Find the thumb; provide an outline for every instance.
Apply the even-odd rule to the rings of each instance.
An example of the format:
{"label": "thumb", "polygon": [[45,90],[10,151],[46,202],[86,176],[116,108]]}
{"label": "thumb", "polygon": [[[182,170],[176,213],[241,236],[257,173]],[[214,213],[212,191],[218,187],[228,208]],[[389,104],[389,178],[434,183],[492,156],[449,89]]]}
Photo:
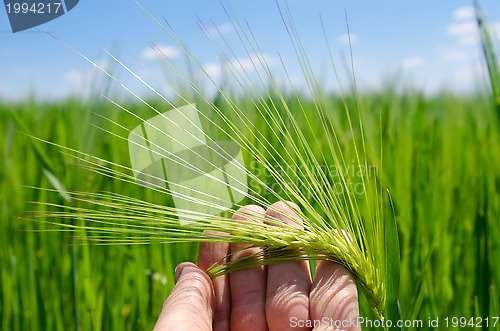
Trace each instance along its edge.
{"label": "thumb", "polygon": [[176,269],[176,284],[172,291],[163,305],[160,316],[153,331],[172,330],[212,330],[212,324],[214,301],[214,291],[212,283],[207,274],[194,264],[189,262],[185,262],[178,265]]}

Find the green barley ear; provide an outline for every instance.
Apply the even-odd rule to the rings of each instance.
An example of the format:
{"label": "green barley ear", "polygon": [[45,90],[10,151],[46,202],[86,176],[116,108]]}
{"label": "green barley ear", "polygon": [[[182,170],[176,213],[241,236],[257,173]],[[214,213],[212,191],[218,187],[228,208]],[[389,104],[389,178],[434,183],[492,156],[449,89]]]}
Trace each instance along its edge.
{"label": "green barley ear", "polygon": [[[233,83],[241,88],[242,96],[233,96],[209,76],[194,54],[176,37],[173,31],[146,11],[211,82],[220,95],[215,103],[187,75],[158,48],[154,48],[166,63],[195,94],[196,100],[191,100],[155,75],[180,101],[174,103],[132,71],[128,66],[105,50],[116,63],[141,82],[171,110],[167,112],[160,110],[82,54],[71,48],[118,83],[155,116],[146,118],[137,110],[123,106],[109,99],[119,110],[128,114],[139,126],[132,128],[99,115],[112,129],[98,126],[121,140],[140,158],[132,159],[132,167],[50,142],[76,161],[80,167],[110,178],[138,185],[139,192],[151,192],[170,203],[160,204],[114,192],[90,192],[69,191],[71,204],[44,203],[50,211],[44,214],[34,214],[34,220],[47,217],[64,231],[85,230],[87,240],[103,245],[190,242],[208,242],[245,243],[264,248],[262,252],[244,259],[215,266],[207,271],[213,277],[259,265],[299,260],[328,260],[341,264],[352,272],[377,317],[383,318],[386,300],[385,274],[392,275],[395,269],[389,266],[385,271],[384,214],[381,138],[376,133],[366,137],[363,124],[377,121],[377,117],[362,111],[358,103],[357,91],[351,99],[341,88],[344,113],[334,113],[332,100],[325,96],[316,79],[290,12],[277,7],[299,63],[309,94],[306,98],[298,92],[284,94],[249,27],[244,27],[228,2],[224,9],[237,35],[247,60],[244,66],[223,36],[213,37],[204,23],[200,21],[199,26],[223,61],[227,72]],[[274,226],[231,219],[245,203],[255,203],[267,209],[278,200],[292,201],[300,207],[297,213],[305,228],[300,230],[276,219],[265,219]],[[394,224],[389,229],[385,223],[385,241],[391,240],[398,234]],[[390,263],[396,263],[396,247],[391,247],[387,258]],[[283,63],[282,73],[294,92],[293,82]],[[204,230],[217,231],[217,235],[207,235]],[[262,220],[266,215],[252,215]],[[233,153],[228,146],[237,146]],[[67,222],[77,218],[79,223]],[[210,192],[216,186],[217,193]]]}

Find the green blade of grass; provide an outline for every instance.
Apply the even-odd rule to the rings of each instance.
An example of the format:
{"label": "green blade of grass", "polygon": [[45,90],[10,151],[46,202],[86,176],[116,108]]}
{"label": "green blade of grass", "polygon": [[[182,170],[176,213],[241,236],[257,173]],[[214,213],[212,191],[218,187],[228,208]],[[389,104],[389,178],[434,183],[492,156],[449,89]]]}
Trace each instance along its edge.
{"label": "green blade of grass", "polygon": [[389,191],[388,194],[388,200],[389,202],[387,208],[384,233],[385,232],[386,269],[386,304],[385,315],[386,319],[392,321],[392,326],[388,329],[395,330],[400,330],[401,328],[395,326],[396,322],[401,319],[401,314],[399,302],[400,269],[400,251],[399,238],[395,215],[394,207]]}
{"label": "green blade of grass", "polygon": [[[44,151],[37,143],[34,139],[28,139],[30,145],[34,153],[43,173],[52,185],[67,202],[70,202],[70,197],[65,187],[62,183],[54,173],[54,168],[50,160],[46,155]],[[12,115],[21,129],[23,134],[25,134],[28,136],[32,136],[27,132],[31,132],[30,131],[24,121],[16,112],[11,112]]]}
{"label": "green blade of grass", "polygon": [[493,40],[485,20],[484,15],[479,4],[479,0],[475,0],[474,2],[476,17],[481,39],[481,44],[484,56],[487,66],[490,79],[490,83],[492,88],[492,95],[497,114],[497,117],[500,122],[500,70],[498,64],[498,59],[496,54],[494,45]]}

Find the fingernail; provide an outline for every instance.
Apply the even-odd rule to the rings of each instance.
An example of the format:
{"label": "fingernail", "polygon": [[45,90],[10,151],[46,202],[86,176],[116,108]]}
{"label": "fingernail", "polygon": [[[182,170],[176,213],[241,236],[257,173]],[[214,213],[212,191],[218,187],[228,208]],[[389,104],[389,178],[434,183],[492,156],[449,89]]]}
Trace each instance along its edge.
{"label": "fingernail", "polygon": [[181,275],[184,268],[184,266],[182,265],[178,265],[175,270],[175,282],[176,284]]}

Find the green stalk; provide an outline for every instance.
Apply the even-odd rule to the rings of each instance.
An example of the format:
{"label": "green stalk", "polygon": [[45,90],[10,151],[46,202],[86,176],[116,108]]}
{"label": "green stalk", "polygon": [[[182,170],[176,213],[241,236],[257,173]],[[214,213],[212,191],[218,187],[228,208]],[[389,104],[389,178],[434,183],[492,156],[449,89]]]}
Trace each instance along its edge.
{"label": "green stalk", "polygon": [[385,275],[386,283],[386,302],[385,319],[392,321],[392,325],[391,330],[400,330],[401,328],[396,327],[397,321],[401,320],[401,312],[399,298],[400,274],[400,251],[399,238],[395,213],[393,202],[389,192],[388,193],[388,201],[385,219],[385,242],[386,264],[386,271]]}
{"label": "green stalk", "polygon": [[498,60],[495,50],[495,45],[487,25],[484,14],[480,7],[479,0],[474,0],[476,19],[479,28],[483,53],[487,66],[491,85],[493,102],[497,113],[497,118],[500,122],[500,72]]}

